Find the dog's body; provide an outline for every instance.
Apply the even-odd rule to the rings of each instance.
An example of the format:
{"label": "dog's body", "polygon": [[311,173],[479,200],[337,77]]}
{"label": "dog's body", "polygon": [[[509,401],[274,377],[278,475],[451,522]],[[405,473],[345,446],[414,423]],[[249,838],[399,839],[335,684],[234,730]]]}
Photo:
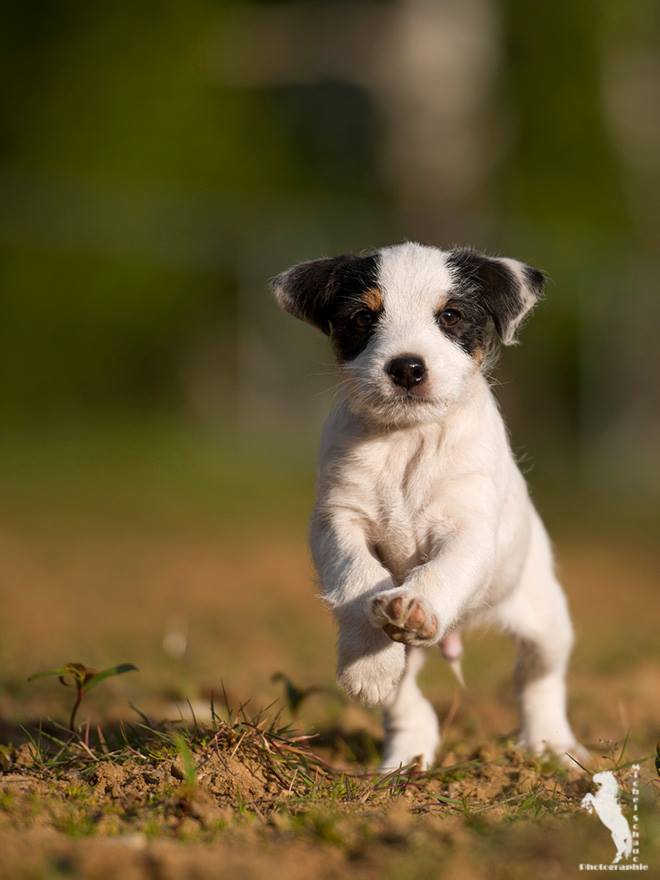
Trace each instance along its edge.
{"label": "dog's body", "polygon": [[431,764],[439,741],[438,721],[414,680],[423,660],[420,648],[440,643],[450,658],[460,651],[459,629],[472,622],[496,622],[519,641],[520,657],[516,672],[522,715],[521,742],[537,752],[549,748],[560,754],[577,747],[565,714],[565,670],[572,643],[572,629],[563,593],[553,573],[552,556],[546,532],[528,496],[525,482],[514,460],[501,416],[482,370],[495,328],[504,342],[512,342],[516,328],[541,293],[543,275],[515,261],[496,260],[465,250],[447,252],[408,243],[371,254],[304,263],[275,279],[276,296],[286,309],[330,334],[345,375],[340,400],[324,431],[317,503],[312,523],[312,553],[323,593],[338,619],[339,680],[347,691],[368,703],[386,705],[384,768],[397,767],[421,755],[423,766]]}

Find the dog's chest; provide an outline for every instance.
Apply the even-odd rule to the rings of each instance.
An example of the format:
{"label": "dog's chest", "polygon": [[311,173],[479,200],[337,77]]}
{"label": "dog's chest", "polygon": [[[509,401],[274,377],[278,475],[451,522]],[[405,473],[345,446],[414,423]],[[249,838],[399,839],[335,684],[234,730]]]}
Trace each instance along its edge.
{"label": "dog's chest", "polygon": [[440,432],[429,428],[413,431],[367,445],[358,452],[352,464],[353,474],[362,496],[362,508],[368,516],[368,529],[374,551],[396,579],[402,581],[413,567],[422,563],[433,555],[439,536],[438,526],[443,520],[442,497],[442,485],[447,469]]}

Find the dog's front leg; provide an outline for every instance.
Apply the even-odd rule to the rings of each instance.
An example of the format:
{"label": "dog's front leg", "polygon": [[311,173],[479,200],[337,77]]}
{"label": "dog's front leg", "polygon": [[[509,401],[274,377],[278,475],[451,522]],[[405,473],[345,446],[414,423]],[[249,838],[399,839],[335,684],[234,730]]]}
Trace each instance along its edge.
{"label": "dog's front leg", "polygon": [[[474,476],[455,481],[451,494],[444,494],[437,516],[437,534],[433,535],[436,552],[427,562],[413,569],[400,587],[389,590],[370,600],[368,610],[374,624],[379,625],[392,640],[411,646],[427,646],[435,644],[459,624],[466,610],[480,603],[492,578],[495,560],[497,510],[495,489],[489,478]],[[448,512],[451,525],[447,526]]]}
{"label": "dog's front leg", "polygon": [[428,646],[436,644],[460,624],[464,611],[477,602],[492,575],[494,559],[494,534],[483,528],[466,526],[433,559],[413,570],[400,588],[389,589],[370,600],[368,610],[374,624],[380,626],[392,640],[410,646]]}
{"label": "dog's front leg", "polygon": [[382,592],[391,590],[394,584],[389,573],[371,552],[365,531],[358,518],[347,512],[317,514],[313,520],[311,538],[312,552],[324,598],[333,611],[338,623],[338,657],[337,670],[339,683],[348,693],[371,705],[382,704],[391,698],[402,677],[405,666],[405,647],[391,640],[381,628],[375,628],[366,612],[365,603]]}

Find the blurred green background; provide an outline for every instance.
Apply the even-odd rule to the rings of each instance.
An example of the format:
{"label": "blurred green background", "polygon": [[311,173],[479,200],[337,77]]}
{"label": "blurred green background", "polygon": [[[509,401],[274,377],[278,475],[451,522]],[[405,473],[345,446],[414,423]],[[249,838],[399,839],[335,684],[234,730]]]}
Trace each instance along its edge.
{"label": "blurred green background", "polygon": [[660,17],[654,1],[532,4],[516,0],[379,0],[344,2],[39,3],[7,3],[0,33],[0,83],[4,106],[0,128],[0,245],[2,256],[0,343],[0,480],[13,517],[68,506],[85,511],[120,501],[122,511],[177,511],[189,501],[220,516],[302,513],[308,505],[319,425],[332,400],[331,356],[325,339],[278,312],[267,291],[267,278],[296,260],[412,238],[440,245],[467,243],[540,266],[552,279],[546,301],[525,330],[521,346],[502,357],[497,391],[532,484],[556,518],[597,516],[614,524],[647,522],[656,510],[660,484],[658,386],[660,145]]}

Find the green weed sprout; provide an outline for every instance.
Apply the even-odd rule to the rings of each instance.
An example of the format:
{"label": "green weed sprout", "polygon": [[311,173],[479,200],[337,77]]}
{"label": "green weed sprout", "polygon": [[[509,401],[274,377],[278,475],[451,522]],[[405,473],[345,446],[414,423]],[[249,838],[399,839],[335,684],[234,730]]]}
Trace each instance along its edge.
{"label": "green weed sprout", "polygon": [[336,690],[321,686],[314,686],[303,688],[297,686],[284,672],[275,672],[271,678],[271,682],[282,682],[284,690],[284,701],[289,711],[294,718],[298,716],[299,711],[303,703],[309,697],[318,694],[325,694],[338,699],[343,703],[343,697]]}
{"label": "green weed sprout", "polygon": [[183,773],[183,786],[184,796],[188,797],[192,795],[196,789],[197,779],[195,761],[189,744],[182,734],[178,732],[173,734],[172,739],[182,763]]}
{"label": "green weed sprout", "polygon": [[68,686],[67,678],[71,679],[76,689],[76,695],[69,719],[69,729],[74,733],[77,713],[83,698],[88,692],[106,679],[138,669],[133,663],[124,663],[98,671],[83,664],[72,662],[58,668],[32,674],[28,679],[28,682],[41,678],[51,676],[57,676],[62,685]]}

